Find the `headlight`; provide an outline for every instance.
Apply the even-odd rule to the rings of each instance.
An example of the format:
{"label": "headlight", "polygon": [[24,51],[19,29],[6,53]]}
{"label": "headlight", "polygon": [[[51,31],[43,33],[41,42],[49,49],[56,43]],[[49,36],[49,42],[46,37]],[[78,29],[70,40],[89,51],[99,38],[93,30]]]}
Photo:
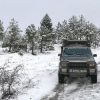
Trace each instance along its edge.
{"label": "headlight", "polygon": [[89,62],[89,67],[95,67],[96,65],[96,63],[94,62]]}
{"label": "headlight", "polygon": [[60,70],[62,70],[62,72],[67,72],[67,70],[68,69],[64,68]]}
{"label": "headlight", "polygon": [[61,61],[61,66],[63,67],[67,67],[68,63],[63,61],[62,63]]}

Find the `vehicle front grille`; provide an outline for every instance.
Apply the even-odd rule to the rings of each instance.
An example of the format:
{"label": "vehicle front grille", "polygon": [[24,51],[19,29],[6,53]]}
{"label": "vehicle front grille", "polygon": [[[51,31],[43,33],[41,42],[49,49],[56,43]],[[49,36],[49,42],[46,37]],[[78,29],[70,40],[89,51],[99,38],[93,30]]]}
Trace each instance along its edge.
{"label": "vehicle front grille", "polygon": [[68,65],[69,68],[87,68],[88,64],[87,66],[87,63],[79,62],[70,62]]}

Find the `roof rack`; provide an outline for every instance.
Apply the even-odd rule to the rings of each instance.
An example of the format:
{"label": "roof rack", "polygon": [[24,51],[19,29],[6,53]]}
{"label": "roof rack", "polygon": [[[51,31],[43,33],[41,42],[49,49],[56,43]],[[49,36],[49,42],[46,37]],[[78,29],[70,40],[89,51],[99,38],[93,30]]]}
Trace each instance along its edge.
{"label": "roof rack", "polygon": [[68,40],[64,39],[63,41],[63,45],[61,46],[67,46],[77,44],[78,45],[82,45],[90,47],[91,45],[89,40]]}

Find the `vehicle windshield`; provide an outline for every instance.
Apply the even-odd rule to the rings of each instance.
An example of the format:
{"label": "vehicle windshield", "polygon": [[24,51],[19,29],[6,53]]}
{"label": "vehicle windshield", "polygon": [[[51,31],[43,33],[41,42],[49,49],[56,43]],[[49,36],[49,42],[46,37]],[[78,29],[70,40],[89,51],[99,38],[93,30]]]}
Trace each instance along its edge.
{"label": "vehicle windshield", "polygon": [[83,48],[73,48],[69,47],[71,48],[65,48],[63,51],[63,56],[70,56],[68,57],[73,56],[83,56],[87,57],[88,55],[88,57],[93,55],[92,54],[90,49],[85,47]]}

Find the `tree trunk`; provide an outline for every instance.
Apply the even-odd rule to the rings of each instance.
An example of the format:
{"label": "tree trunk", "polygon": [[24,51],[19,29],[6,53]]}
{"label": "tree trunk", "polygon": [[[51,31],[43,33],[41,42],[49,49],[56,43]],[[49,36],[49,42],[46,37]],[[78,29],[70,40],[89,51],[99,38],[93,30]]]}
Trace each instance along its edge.
{"label": "tree trunk", "polygon": [[43,52],[43,40],[41,40],[40,51],[42,54]]}
{"label": "tree trunk", "polygon": [[32,40],[32,41],[32,55],[35,55],[34,50],[34,45],[35,47],[34,40]]}
{"label": "tree trunk", "polygon": [[33,42],[32,40],[32,56],[34,53],[34,49],[33,51],[34,47]]}
{"label": "tree trunk", "polygon": [[2,89],[3,95],[5,91],[4,88],[4,83],[2,83]]}
{"label": "tree trunk", "polygon": [[11,86],[12,85],[9,85],[8,89],[8,93],[10,96],[11,92],[11,88],[10,90]]}
{"label": "tree trunk", "polygon": [[9,52],[11,52],[11,43],[9,46]]}

